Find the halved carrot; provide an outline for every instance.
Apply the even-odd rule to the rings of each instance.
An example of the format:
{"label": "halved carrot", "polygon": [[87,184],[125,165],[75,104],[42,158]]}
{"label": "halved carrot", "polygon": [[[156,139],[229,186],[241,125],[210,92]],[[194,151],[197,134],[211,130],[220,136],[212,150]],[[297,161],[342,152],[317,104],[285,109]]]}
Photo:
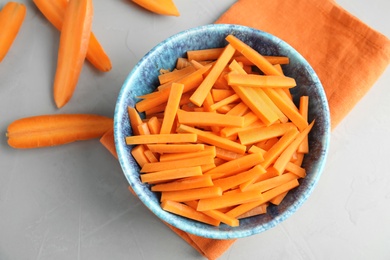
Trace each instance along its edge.
{"label": "halved carrot", "polygon": [[[54,27],[60,31],[61,31],[65,14],[65,11],[69,0],[53,0],[49,1],[45,0],[32,0],[41,12]],[[106,72],[111,70],[112,68],[111,60],[97,39],[93,32],[91,32],[89,40],[87,53],[86,56],[87,60],[96,68],[101,71]]]}
{"label": "halved carrot", "polygon": [[54,82],[54,99],[57,106],[59,108],[63,107],[71,98],[76,87],[87,52],[89,39],[92,25],[93,9],[92,0],[71,0],[66,8],[63,25],[61,30],[57,64]]}
{"label": "halved carrot", "polygon": [[172,0],[132,0],[133,2],[146,9],[157,14],[163,15],[174,16],[180,16],[180,14],[177,8]]}
{"label": "halved carrot", "polygon": [[162,181],[173,180],[188,177],[198,176],[202,175],[201,167],[199,166],[192,166],[194,167],[189,167],[177,168],[168,170],[164,170],[150,173],[146,173],[141,175],[141,181],[144,182],[150,183],[151,182]]}
{"label": "halved carrot", "polygon": [[189,177],[169,182],[153,185],[151,188],[152,191],[166,191],[183,190],[199,188],[204,187],[208,187],[213,186],[213,182],[210,176],[204,175],[200,175],[202,176],[190,177]]}
{"label": "halved carrot", "polygon": [[84,140],[101,137],[106,132],[113,127],[113,119],[104,116],[88,114],[56,114],[54,115],[42,115],[23,118],[16,120],[9,125],[7,129],[8,144],[12,147],[17,148],[34,148],[59,145],[69,143],[80,140]]}
{"label": "halved carrot", "polygon": [[161,204],[162,209],[166,210],[167,211],[187,218],[195,220],[215,226],[219,226],[220,222],[220,221],[217,220],[208,216],[203,213],[196,210],[189,206],[179,202],[164,200]]}
{"label": "halved carrot", "polygon": [[0,12],[0,62],[2,61],[8,52],[12,45],[23,23],[26,13],[26,6],[23,4],[15,2],[7,2],[4,6]]}

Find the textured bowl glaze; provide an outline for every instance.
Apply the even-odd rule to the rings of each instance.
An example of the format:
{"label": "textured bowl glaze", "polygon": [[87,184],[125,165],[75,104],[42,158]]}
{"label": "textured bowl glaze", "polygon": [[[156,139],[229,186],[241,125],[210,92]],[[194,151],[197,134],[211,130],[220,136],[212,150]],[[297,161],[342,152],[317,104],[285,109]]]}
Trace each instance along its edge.
{"label": "textured bowl glaze", "polygon": [[[328,151],[330,135],[330,119],[327,101],[323,88],[315,72],[305,59],[287,43],[276,37],[267,33],[247,27],[232,25],[217,24],[203,26],[187,30],[170,37],[159,44],[144,56],[129,74],[122,87],[117,101],[114,118],[114,129],[115,143],[120,163],[127,180],[139,198],[153,213],[166,222],[182,230],[199,236],[217,239],[229,239],[250,236],[270,229],[293,214],[307,199],[315,187],[323,170]],[[215,227],[194,221],[172,214],[161,209],[158,195],[150,191],[149,186],[140,182],[139,173],[139,168],[130,153],[132,147],[125,144],[125,137],[133,134],[128,120],[127,107],[132,106],[138,101],[137,96],[151,92],[158,86],[158,75],[160,69],[171,69],[175,67],[177,57],[184,57],[187,50],[191,50],[222,47],[228,43],[224,39],[229,33],[234,35],[264,55],[289,56],[290,64],[284,66],[285,75],[296,78],[297,86],[291,89],[296,103],[300,95],[306,95],[310,96],[309,121],[316,120],[315,124],[309,136],[310,153],[305,156],[303,164],[307,171],[307,177],[300,180],[300,186],[291,191],[279,206],[269,206],[266,214],[240,220],[240,226],[233,228],[223,224],[219,227]]]}

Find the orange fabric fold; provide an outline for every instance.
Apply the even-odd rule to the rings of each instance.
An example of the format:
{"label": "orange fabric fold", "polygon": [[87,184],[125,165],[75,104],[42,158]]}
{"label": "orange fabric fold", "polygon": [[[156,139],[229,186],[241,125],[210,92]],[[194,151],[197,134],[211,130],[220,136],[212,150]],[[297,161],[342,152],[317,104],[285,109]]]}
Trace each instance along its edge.
{"label": "orange fabric fold", "polygon": [[387,67],[390,61],[390,40],[380,33],[374,30],[333,1],[327,0],[239,0],[215,22],[219,23],[238,24],[255,28],[275,35],[288,43],[306,58],[318,75],[323,85],[329,104],[331,116],[332,128],[336,127],[341,120],[345,117],[374,84]]}
{"label": "orange fabric fold", "polygon": [[[218,19],[216,23],[238,24],[253,27],[271,33],[287,42],[306,58],[318,75],[324,87],[329,103],[333,129],[346,116],[386,69],[390,61],[390,41],[383,35],[372,29],[331,0],[239,0]],[[196,236],[185,232],[165,223],[170,228],[203,256],[209,259],[217,259],[237,240],[215,240]],[[112,129],[104,135],[99,141],[117,158]]]}

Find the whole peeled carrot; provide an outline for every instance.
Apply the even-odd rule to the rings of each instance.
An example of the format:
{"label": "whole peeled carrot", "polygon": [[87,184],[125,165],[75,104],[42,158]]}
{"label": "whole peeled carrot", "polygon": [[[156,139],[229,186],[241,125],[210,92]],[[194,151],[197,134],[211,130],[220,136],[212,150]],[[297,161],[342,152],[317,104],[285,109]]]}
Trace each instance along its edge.
{"label": "whole peeled carrot", "polygon": [[0,62],[1,62],[9,50],[15,39],[20,29],[25,17],[26,13],[26,9],[25,5],[20,3],[14,2],[7,2],[3,8],[0,12]]}
{"label": "whole peeled carrot", "polygon": [[[65,11],[68,4],[68,0],[53,0],[49,1],[45,0],[33,0],[33,1],[37,7],[50,23],[60,31],[61,31],[65,14]],[[97,39],[95,35],[91,31],[86,57],[89,62],[96,68],[101,71],[104,72],[110,71],[112,68],[111,60],[110,59]]]}
{"label": "whole peeled carrot", "polygon": [[75,90],[82,67],[86,56],[92,24],[93,10],[92,0],[71,0],[68,4],[65,13],[64,20],[60,36],[60,40],[58,54],[57,67],[54,82],[54,99],[57,106],[59,108],[63,107],[71,98]]}
{"label": "whole peeled carrot", "polygon": [[100,138],[105,133],[113,127],[113,119],[101,115],[85,114],[58,114],[54,115],[41,115],[19,119],[13,122],[8,126],[6,135],[8,138],[8,144],[14,148],[36,148],[60,145],[80,140],[84,140],[96,138]]}

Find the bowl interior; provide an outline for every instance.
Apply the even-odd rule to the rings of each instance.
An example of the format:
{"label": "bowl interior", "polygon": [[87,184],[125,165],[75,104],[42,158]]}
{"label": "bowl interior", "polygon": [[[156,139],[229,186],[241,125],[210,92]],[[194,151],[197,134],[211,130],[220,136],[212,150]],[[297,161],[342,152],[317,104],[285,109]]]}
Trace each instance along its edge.
{"label": "bowl interior", "polygon": [[[243,26],[217,24],[198,27],[184,31],[167,39],[155,47],[142,58],[129,75],[122,86],[117,102],[114,119],[114,128],[115,142],[121,167],[129,183],[142,202],[155,214],[163,220],[180,229],[200,236],[217,239],[226,239],[243,237],[262,232],[274,226],[287,218],[298,209],[311,193],[318,181],[324,166],[329,144],[330,133],[329,110],[325,94],[322,86],[314,71],[301,55],[286,43],[278,38],[267,33]],[[219,228],[200,223],[166,212],[160,208],[159,198],[156,193],[151,192],[148,185],[141,183],[139,177],[139,167],[130,154],[132,147],[125,144],[125,137],[131,135],[132,131],[128,121],[127,106],[133,106],[138,101],[137,96],[152,92],[158,85],[158,75],[160,69],[171,69],[175,67],[177,57],[184,57],[187,50],[205,49],[226,46],[225,38],[229,33],[234,35],[264,55],[288,56],[290,60],[289,65],[282,65],[286,75],[296,78],[297,86],[291,90],[296,103],[300,95],[306,95],[310,96],[309,121],[316,120],[315,124],[309,136],[310,153],[305,156],[303,164],[307,171],[307,177],[300,180],[300,186],[290,192],[283,202],[278,206],[269,206],[267,214],[261,215],[240,220],[240,226],[233,228],[223,224]]]}

